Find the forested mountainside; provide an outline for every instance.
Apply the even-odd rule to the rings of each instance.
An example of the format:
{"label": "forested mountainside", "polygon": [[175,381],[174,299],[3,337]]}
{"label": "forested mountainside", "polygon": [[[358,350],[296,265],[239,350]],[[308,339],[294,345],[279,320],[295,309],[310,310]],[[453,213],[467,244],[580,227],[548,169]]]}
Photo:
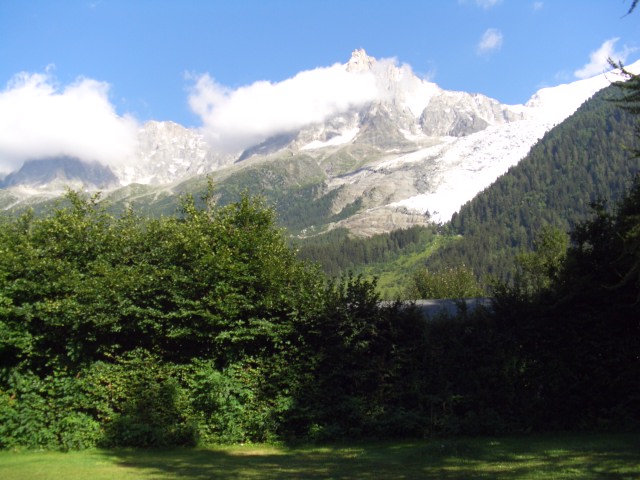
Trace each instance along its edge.
{"label": "forested mountainside", "polygon": [[620,108],[614,100],[620,94],[618,86],[611,86],[595,95],[573,115],[550,131],[531,150],[529,155],[471,201],[464,205],[446,226],[450,233],[463,237],[458,241],[452,242],[429,258],[427,266],[433,270],[447,265],[467,265],[480,277],[491,275],[505,279],[513,271],[515,255],[522,250],[530,248],[537,232],[545,225],[555,226],[566,232],[591,214],[593,203],[614,204],[628,188],[635,173],[640,170],[640,160],[632,157],[630,150],[638,143],[634,135],[634,116]]}
{"label": "forested mountainside", "polygon": [[294,241],[299,258],[319,263],[324,272],[332,276],[336,276],[348,270],[358,270],[365,266],[374,264],[387,263],[403,255],[414,254],[424,250],[425,246],[435,242],[439,227],[435,226],[415,226],[404,229],[395,230],[389,233],[375,235],[371,237],[362,238],[350,236],[348,230],[342,228],[333,230],[323,235]]}
{"label": "forested mountainside", "polygon": [[[590,215],[592,203],[603,202],[612,206],[627,189],[635,172],[640,171],[640,160],[632,158],[630,151],[637,143],[634,133],[634,118],[614,101],[620,93],[618,87],[611,86],[597,94],[582,105],[576,113],[547,133],[531,150],[525,158],[464,206],[446,225],[414,228],[411,234],[394,232],[365,239],[349,238],[344,230],[299,242],[300,257],[320,262],[326,272],[334,275],[349,269],[358,270],[373,263],[384,263],[403,255],[414,255],[418,249],[429,250],[424,254],[429,270],[464,265],[473,270],[478,277],[486,279],[490,275],[506,280],[514,270],[515,256],[520,252],[531,248],[537,233],[545,225],[554,226],[565,232]],[[443,248],[434,248],[434,239],[438,232],[443,236],[438,243]],[[398,243],[398,237],[412,240]]]}

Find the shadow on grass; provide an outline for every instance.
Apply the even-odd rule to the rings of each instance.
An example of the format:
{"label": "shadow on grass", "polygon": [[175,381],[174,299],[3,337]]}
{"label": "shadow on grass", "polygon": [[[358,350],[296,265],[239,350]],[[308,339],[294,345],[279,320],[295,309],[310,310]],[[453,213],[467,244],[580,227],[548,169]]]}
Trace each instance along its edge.
{"label": "shadow on grass", "polygon": [[500,439],[475,439],[363,444],[303,447],[244,446],[159,450],[116,450],[103,452],[122,467],[136,469],[141,478],[168,479],[300,479],[334,478],[339,479],[409,479],[413,478],[462,479],[484,478],[499,479],[574,479],[640,479],[640,434],[630,435],[609,435],[512,437]]}

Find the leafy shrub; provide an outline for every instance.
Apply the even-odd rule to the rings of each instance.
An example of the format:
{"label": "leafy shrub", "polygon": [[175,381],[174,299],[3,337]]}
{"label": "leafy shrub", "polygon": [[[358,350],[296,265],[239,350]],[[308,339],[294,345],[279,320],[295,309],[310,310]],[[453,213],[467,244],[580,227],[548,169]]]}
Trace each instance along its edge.
{"label": "leafy shrub", "polygon": [[247,433],[245,414],[245,406],[251,395],[250,389],[236,378],[233,367],[224,372],[218,371],[211,362],[198,361],[194,365],[194,369],[188,380],[188,386],[191,397],[192,406],[198,421],[199,435],[201,440],[206,443],[231,443],[247,441]]}
{"label": "leafy shrub", "polygon": [[484,293],[472,270],[462,264],[462,266],[448,267],[435,271],[431,271],[425,268],[420,268],[413,273],[409,287],[407,289],[407,297],[415,299],[435,299],[454,298],[452,299],[479,297],[483,295]]}
{"label": "leafy shrub", "polygon": [[2,384],[6,386],[4,390],[0,390],[0,448],[26,447],[31,448],[64,449],[82,449],[94,446],[100,437],[100,426],[88,411],[88,399],[76,378],[59,373],[54,374],[41,379],[30,372],[15,371],[5,372]]}
{"label": "leafy shrub", "polygon": [[93,387],[92,399],[96,408],[96,415],[104,426],[105,430],[101,444],[108,446],[158,447],[173,445],[194,445],[197,440],[197,434],[189,406],[188,394],[181,384],[180,377],[183,369],[178,366],[160,362],[157,357],[143,350],[135,350],[113,364],[98,362],[93,365],[85,381]]}

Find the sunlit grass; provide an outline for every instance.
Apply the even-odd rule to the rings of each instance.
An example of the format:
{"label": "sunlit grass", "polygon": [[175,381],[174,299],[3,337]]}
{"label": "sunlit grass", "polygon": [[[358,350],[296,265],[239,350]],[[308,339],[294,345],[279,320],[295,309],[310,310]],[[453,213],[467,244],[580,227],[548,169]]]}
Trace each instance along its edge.
{"label": "sunlit grass", "polygon": [[357,273],[362,273],[365,278],[369,279],[378,278],[377,289],[383,300],[395,300],[399,298],[403,298],[406,294],[406,290],[410,283],[410,278],[416,270],[424,266],[427,259],[439,249],[458,241],[461,237],[446,235],[436,235],[428,244],[424,245],[422,249],[414,252],[406,252],[392,259],[385,262],[362,266],[356,269]]}
{"label": "sunlit grass", "polygon": [[619,480],[640,478],[640,434],[557,435],[390,442],[318,446],[283,447],[259,445],[248,445],[187,449],[149,450],[122,449],[61,453],[56,452],[8,451],[0,452],[0,478],[4,480],[25,479],[174,479],[321,479],[411,479],[416,478],[439,479],[590,479],[613,478]]}

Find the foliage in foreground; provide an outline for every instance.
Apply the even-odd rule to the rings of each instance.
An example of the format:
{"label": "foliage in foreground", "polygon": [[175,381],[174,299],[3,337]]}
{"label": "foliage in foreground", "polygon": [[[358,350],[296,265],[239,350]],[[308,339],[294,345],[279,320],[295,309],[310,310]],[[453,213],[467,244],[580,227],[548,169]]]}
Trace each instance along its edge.
{"label": "foliage in foreground", "polygon": [[[321,305],[323,283],[315,268],[297,261],[273,221],[273,213],[258,202],[245,198],[229,207],[202,209],[186,198],[181,218],[144,219],[131,212],[118,218],[107,213],[94,198],[86,199],[70,192],[67,206],[58,208],[49,216],[36,218],[28,214],[16,220],[5,220],[0,236],[0,358],[3,367],[0,412],[0,443],[6,447],[16,443],[32,446],[86,446],[95,443],[99,431],[105,443],[141,445],[193,443],[198,432],[193,422],[206,417],[214,405],[191,412],[204,399],[185,396],[189,382],[216,383],[206,372],[222,372],[221,397],[256,394],[252,389],[280,374],[298,337],[295,325],[300,324]],[[257,436],[249,425],[241,435]],[[215,428],[225,431],[224,422]]]}
{"label": "foliage in foreground", "polygon": [[121,217],[110,216],[95,200],[69,194],[69,204],[44,217],[6,220],[0,232],[0,360],[0,447],[79,449],[94,446],[161,446],[212,443],[295,441],[499,433],[557,429],[634,428],[640,425],[639,340],[638,336],[640,177],[612,215],[602,210],[572,231],[572,245],[562,254],[563,237],[555,231],[543,232],[538,252],[522,256],[523,273],[515,284],[499,285],[493,310],[462,311],[458,317],[426,320],[410,305],[380,303],[375,284],[352,276],[328,282],[317,268],[298,261],[273,221],[273,212],[249,197],[226,207],[197,208],[187,199],[182,218],[142,219],[131,212]]}
{"label": "foliage in foreground", "polygon": [[[389,421],[382,408],[412,386],[401,386],[411,358],[395,350],[404,343],[407,329],[419,328],[398,306],[380,308],[374,284],[352,277],[329,283],[316,267],[297,260],[279,229],[275,227],[272,211],[248,196],[229,206],[197,207],[193,199],[185,199],[182,216],[157,219],[142,218],[131,212],[116,218],[94,198],[86,199],[70,191],[65,204],[42,218],[27,214],[17,219],[5,219],[0,232],[0,361],[0,447],[20,446],[73,449],[96,445],[146,446],[187,445],[199,442],[271,441],[286,438],[323,438],[380,430],[379,424]],[[388,383],[384,388],[375,382],[384,368]],[[345,417],[333,415],[334,405],[345,409]],[[383,363],[369,364],[376,357]]]}

